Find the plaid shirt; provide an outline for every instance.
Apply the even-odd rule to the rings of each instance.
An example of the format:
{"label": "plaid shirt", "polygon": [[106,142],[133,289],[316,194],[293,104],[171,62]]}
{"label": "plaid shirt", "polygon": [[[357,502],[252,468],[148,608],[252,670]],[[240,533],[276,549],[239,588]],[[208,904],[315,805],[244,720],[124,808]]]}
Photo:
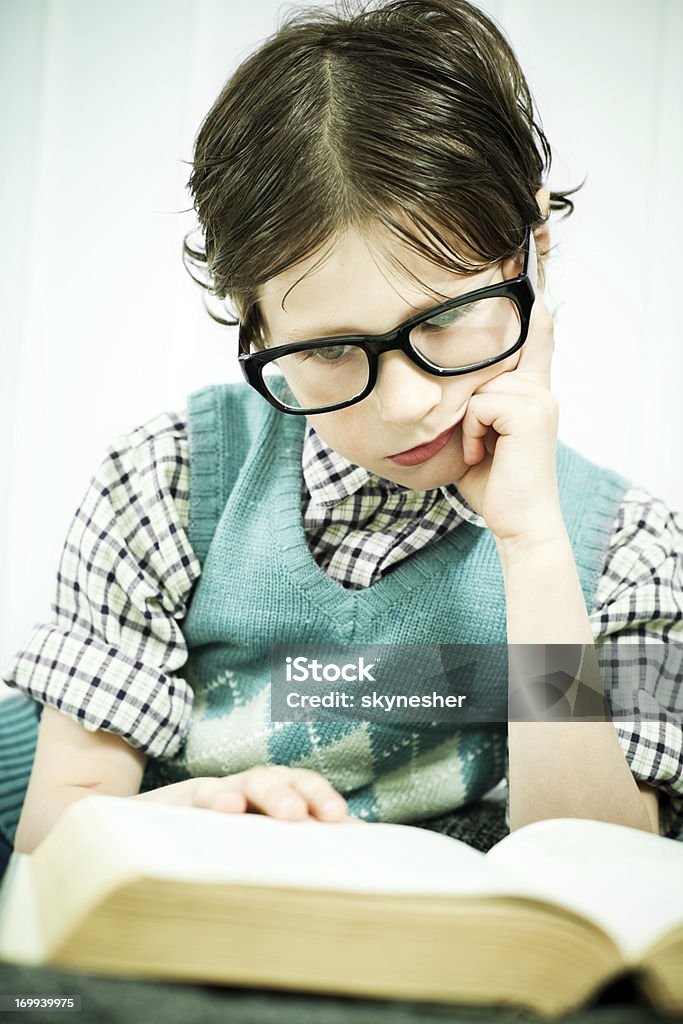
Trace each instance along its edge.
{"label": "plaid shirt", "polygon": [[[189,457],[185,410],[177,414],[162,414],[117,439],[108,450],[70,526],[58,570],[52,623],[36,625],[25,647],[17,653],[1,678],[37,701],[54,705],[89,729],[108,728],[151,756],[176,752],[190,724],[193,693],[178,672],[188,658],[182,627],[192,588],[202,569],[188,541]],[[466,520],[485,529],[485,521],[466,504],[454,486],[414,492],[360,468],[329,448],[309,425],[303,448],[302,516],[307,540],[319,565],[345,587],[356,589],[371,585],[394,565]],[[628,643],[639,637],[665,642],[683,642],[683,518],[641,488],[627,490],[616,518],[590,618],[594,638],[623,636]],[[671,712],[663,709],[659,719],[613,724],[634,777],[659,788],[661,834],[683,839],[683,727]],[[157,748],[147,742],[150,715],[165,726],[157,735]]]}

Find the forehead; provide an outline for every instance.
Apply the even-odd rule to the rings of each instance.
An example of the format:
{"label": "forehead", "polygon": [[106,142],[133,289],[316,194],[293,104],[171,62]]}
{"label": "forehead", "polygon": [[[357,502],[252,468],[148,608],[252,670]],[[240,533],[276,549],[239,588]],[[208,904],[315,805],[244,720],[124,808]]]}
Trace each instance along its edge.
{"label": "forehead", "polygon": [[[350,228],[332,238],[315,253],[266,282],[259,290],[258,301],[266,329],[281,332],[290,328],[306,338],[326,332],[343,333],[383,330],[423,309],[487,283],[493,272],[489,268],[474,275],[457,274],[435,264],[384,229],[362,232]],[[465,253],[461,258],[476,263],[471,255]]]}

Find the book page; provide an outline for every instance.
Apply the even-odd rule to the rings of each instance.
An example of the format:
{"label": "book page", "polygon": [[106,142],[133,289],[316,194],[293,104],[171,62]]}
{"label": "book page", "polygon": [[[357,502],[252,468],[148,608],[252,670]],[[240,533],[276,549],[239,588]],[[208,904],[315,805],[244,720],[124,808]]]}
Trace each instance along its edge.
{"label": "book page", "polygon": [[0,889],[0,959],[15,959],[28,963],[39,962],[44,952],[39,926],[31,868],[30,855],[14,851],[11,856]]}
{"label": "book page", "polygon": [[121,856],[142,874],[171,879],[363,892],[453,895],[520,895],[531,891],[531,885],[488,864],[484,855],[464,843],[424,829],[403,825],[366,823],[358,824],[327,823],[310,820],[288,822],[257,814],[227,814],[211,810],[160,805],[93,794],[72,805],[64,814],[81,814],[83,821],[97,817],[121,849]]}
{"label": "book page", "polygon": [[636,961],[659,936],[683,923],[683,844],[645,831],[595,820],[562,818],[534,822],[508,835],[485,854],[488,862],[526,879],[532,879],[535,890],[592,919],[612,937],[627,958]]}

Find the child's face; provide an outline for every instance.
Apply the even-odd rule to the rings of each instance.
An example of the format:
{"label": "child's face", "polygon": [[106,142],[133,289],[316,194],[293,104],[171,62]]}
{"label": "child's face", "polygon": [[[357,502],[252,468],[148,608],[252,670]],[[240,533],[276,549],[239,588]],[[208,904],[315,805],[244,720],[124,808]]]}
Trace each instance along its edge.
{"label": "child's face", "polygon": [[[268,346],[322,337],[355,333],[380,334],[448,298],[516,276],[521,266],[512,258],[476,276],[455,275],[437,267],[388,235],[374,235],[370,242],[353,230],[338,238],[331,254],[316,268],[320,252],[265,283],[260,292],[260,305]],[[360,402],[345,409],[307,417],[321,438],[337,452],[381,477],[419,491],[457,482],[469,468],[463,460],[461,425],[457,426],[449,442],[425,462],[411,466],[400,466],[389,457],[433,440],[463,416],[468,400],[481,385],[517,365],[519,354],[474,373],[444,378],[433,376],[416,367],[401,351],[388,351],[380,357],[378,381],[372,393]],[[424,286],[404,275],[387,258],[388,251],[423,282]],[[282,308],[283,297],[293,287]]]}

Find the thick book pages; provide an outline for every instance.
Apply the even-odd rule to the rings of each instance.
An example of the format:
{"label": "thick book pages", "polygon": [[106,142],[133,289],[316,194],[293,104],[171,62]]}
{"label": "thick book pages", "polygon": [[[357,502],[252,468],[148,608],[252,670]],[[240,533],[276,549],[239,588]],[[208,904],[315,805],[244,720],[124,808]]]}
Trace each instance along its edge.
{"label": "thick book pages", "polygon": [[683,847],[674,841],[619,826],[577,818],[537,822],[503,839],[486,856],[451,838],[410,826],[280,821],[256,814],[236,815],[94,795],[71,805],[31,858],[14,854],[0,896],[0,957],[24,963],[49,963],[109,974],[197,980],[354,994],[522,1006],[554,1016],[582,1004],[618,975],[633,967],[649,998],[668,1011],[683,1010]]}
{"label": "thick book pages", "polygon": [[507,836],[489,851],[486,857],[490,865],[520,876],[520,880],[532,878],[536,894],[558,901],[594,921],[614,939],[627,962],[638,964],[659,937],[683,928],[683,844],[648,832],[588,819],[555,819],[534,823]]}

